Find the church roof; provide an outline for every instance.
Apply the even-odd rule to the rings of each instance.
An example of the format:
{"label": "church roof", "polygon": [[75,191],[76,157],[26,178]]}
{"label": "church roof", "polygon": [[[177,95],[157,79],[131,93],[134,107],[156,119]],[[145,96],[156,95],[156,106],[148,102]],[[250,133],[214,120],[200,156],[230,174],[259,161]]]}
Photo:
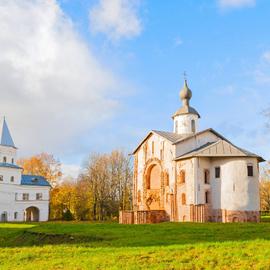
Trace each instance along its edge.
{"label": "church roof", "polygon": [[186,136],[181,135],[176,133],[164,131],[152,130],[147,135],[140,143],[133,152],[134,155],[136,152],[140,147],[153,133],[157,134],[162,137],[166,139],[172,143],[178,142],[177,141],[185,138]]}
{"label": "church roof", "polygon": [[211,128],[206,129],[201,131],[188,136],[186,136],[182,138],[181,138],[173,143],[174,144],[176,144],[188,139],[195,137],[204,133],[210,132],[214,134],[218,137],[230,143],[232,143],[223,136],[219,133],[213,129]]}
{"label": "church roof", "polygon": [[178,109],[172,117],[173,118],[179,115],[188,114],[194,114],[198,115],[199,119],[200,117],[199,113],[192,107],[190,106],[185,106],[181,107],[179,110]]}
{"label": "church roof", "polygon": [[[237,156],[255,157],[258,158],[259,162],[261,162],[265,161],[263,158],[257,155],[234,145],[228,140],[218,132],[211,128],[209,128],[191,135],[181,135],[176,133],[164,131],[153,130],[150,132],[148,134],[141,142],[133,152],[134,155],[137,151],[146,140],[154,133],[164,138],[170,142],[175,145],[179,143],[181,143],[192,138],[208,132],[210,132],[214,134],[221,139],[215,142],[209,142],[205,144],[200,147],[195,149],[180,156],[176,157],[175,161],[176,160],[184,159],[199,154],[200,150],[207,150],[209,146],[218,147],[216,148],[212,148],[211,153],[214,154],[211,156],[218,156],[218,154],[214,151],[218,151],[216,149],[220,150],[221,144],[218,145],[220,146],[215,146],[216,144],[221,142],[222,141],[223,148],[226,143],[228,150],[229,148],[231,152],[233,148],[239,151]],[[234,156],[236,156],[236,152],[234,152]]]}
{"label": "church roof", "polygon": [[195,149],[177,157],[175,160],[179,160],[194,157],[254,157],[258,159],[260,163],[261,162],[265,161],[263,158],[255,154],[243,149],[239,148],[227,141],[221,139],[215,142],[210,142],[203,145]]}
{"label": "church roof", "polygon": [[0,162],[0,167],[10,168],[21,169],[23,169],[21,167],[15,164],[10,163]]}
{"label": "church roof", "polygon": [[153,130],[153,132],[159,135],[173,143],[186,137],[186,136],[181,135],[176,133],[163,131]]}
{"label": "church roof", "polygon": [[0,125],[0,145],[15,147],[14,143],[9,130],[5,119],[4,117],[1,127]]}
{"label": "church roof", "polygon": [[31,175],[22,175],[21,181],[21,185],[25,185],[38,186],[50,186],[50,184],[45,178],[41,176]]}

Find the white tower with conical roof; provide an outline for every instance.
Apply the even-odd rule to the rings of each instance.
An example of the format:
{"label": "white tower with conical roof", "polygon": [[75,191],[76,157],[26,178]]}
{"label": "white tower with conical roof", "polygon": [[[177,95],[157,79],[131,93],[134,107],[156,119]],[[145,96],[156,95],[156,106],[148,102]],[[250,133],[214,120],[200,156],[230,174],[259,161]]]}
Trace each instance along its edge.
{"label": "white tower with conical roof", "polygon": [[[4,117],[0,126],[0,169],[1,171],[1,166],[14,165],[17,151],[17,148],[16,148],[13,140],[11,135],[7,124],[5,119]],[[20,178],[20,175],[18,175],[18,178]],[[16,182],[17,184],[20,182]],[[17,180],[20,181],[20,179]]]}
{"label": "white tower with conical roof", "polygon": [[23,169],[16,164],[16,156],[17,150],[7,125],[5,118],[2,119],[0,126],[0,222],[17,221],[48,221],[49,205],[49,198],[50,185],[43,176],[32,175],[22,175]]}
{"label": "white tower with conical roof", "polygon": [[189,105],[190,101],[192,97],[192,92],[189,88],[187,82],[187,80],[184,80],[184,85],[180,92],[180,98],[182,102],[182,107],[172,116],[174,123],[174,133],[176,133],[182,135],[190,135],[196,133],[198,129],[198,121],[200,117],[199,113],[193,108]]}

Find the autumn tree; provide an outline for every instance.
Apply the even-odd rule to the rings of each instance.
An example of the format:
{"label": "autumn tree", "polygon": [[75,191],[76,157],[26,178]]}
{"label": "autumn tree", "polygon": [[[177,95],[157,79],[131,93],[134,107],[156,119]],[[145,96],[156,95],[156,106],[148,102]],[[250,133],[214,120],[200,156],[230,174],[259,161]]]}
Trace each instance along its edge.
{"label": "autumn tree", "polygon": [[90,215],[93,220],[102,220],[111,218],[118,215],[119,208],[124,209],[128,209],[131,207],[132,177],[132,171],[130,158],[121,151],[117,150],[109,154],[91,154],[85,165],[83,172],[80,176],[78,182],[82,182],[87,183],[87,186],[91,192],[89,192],[89,207]]}
{"label": "autumn tree", "polygon": [[57,219],[95,220],[104,220],[113,218],[118,216],[119,209],[130,209],[132,204],[132,170],[130,157],[121,151],[116,150],[108,154],[91,154],[85,164],[81,174],[78,178],[70,181],[66,180],[58,181],[61,176],[61,165],[52,155],[44,154],[37,155],[27,159],[22,159],[18,162],[24,169],[25,174],[41,175],[48,179],[52,185],[50,204],[50,219]]}
{"label": "autumn tree", "polygon": [[267,163],[262,169],[260,183],[260,194],[261,210],[264,211],[270,211],[270,162],[267,162]]}
{"label": "autumn tree", "polygon": [[23,158],[17,161],[18,165],[20,165],[23,169],[23,174],[39,175],[44,177],[50,182],[52,186],[55,186],[58,181],[62,175],[61,168],[61,163],[55,159],[53,155],[46,153],[43,153],[36,155],[29,158]]}
{"label": "autumn tree", "polygon": [[75,182],[71,181],[64,181],[63,183],[59,184],[58,184],[51,190],[50,209],[50,219],[56,220],[65,219],[65,214],[67,213],[71,213],[71,215],[69,219],[73,219],[74,217],[75,208],[76,198],[76,186]]}

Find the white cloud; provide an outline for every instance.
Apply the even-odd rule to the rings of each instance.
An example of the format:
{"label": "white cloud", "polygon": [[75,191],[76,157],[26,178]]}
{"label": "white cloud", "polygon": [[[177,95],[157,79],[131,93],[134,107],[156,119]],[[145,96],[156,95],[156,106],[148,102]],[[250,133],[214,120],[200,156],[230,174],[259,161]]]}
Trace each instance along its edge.
{"label": "white cloud", "polygon": [[142,29],[142,24],[138,14],[138,9],[140,5],[140,0],[99,0],[98,4],[91,9],[89,13],[90,25],[90,29],[94,32],[100,32],[106,34],[109,38],[113,40],[117,40],[121,38],[129,38],[137,36],[141,33]]}
{"label": "white cloud", "polygon": [[269,86],[270,82],[270,73],[268,69],[268,71],[263,69],[257,68],[254,72],[254,77],[256,82],[260,84],[268,84]]}
{"label": "white cloud", "polygon": [[256,0],[218,0],[219,6],[222,8],[226,8],[224,9],[231,8],[236,8],[247,7],[251,7],[256,5]]}
{"label": "white cloud", "polygon": [[263,53],[262,54],[260,58],[262,60],[255,66],[253,74],[254,76],[255,81],[260,84],[262,84],[269,85],[270,83],[270,51],[266,51]]}
{"label": "white cloud", "polygon": [[267,62],[268,63],[270,63],[270,51],[265,52],[262,56],[263,60]]}
{"label": "white cloud", "polygon": [[183,43],[182,39],[180,37],[176,37],[174,41],[175,48],[176,47],[178,47],[182,45]]}
{"label": "white cloud", "polygon": [[23,155],[35,152],[43,151],[52,152],[75,151],[70,144],[72,140],[78,143],[81,133],[85,134],[99,122],[111,117],[118,108],[119,103],[111,99],[112,95],[118,94],[115,89],[121,88],[120,82],[113,74],[102,66],[91,52],[84,41],[79,37],[73,27],[72,23],[65,15],[55,0],[5,0],[0,2],[0,75],[1,87],[0,114],[6,116],[16,144],[23,150]]}
{"label": "white cloud", "polygon": [[63,176],[62,178],[64,179],[69,178],[76,179],[79,175],[81,170],[81,166],[74,164],[62,164],[61,169],[62,167]]}

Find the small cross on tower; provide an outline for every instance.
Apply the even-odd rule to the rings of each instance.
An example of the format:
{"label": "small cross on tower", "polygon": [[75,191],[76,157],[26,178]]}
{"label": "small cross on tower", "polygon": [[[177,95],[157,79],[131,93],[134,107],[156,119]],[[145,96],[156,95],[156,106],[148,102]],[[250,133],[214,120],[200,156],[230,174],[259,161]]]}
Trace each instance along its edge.
{"label": "small cross on tower", "polygon": [[187,79],[187,75],[186,71],[184,71],[183,75],[185,82]]}

